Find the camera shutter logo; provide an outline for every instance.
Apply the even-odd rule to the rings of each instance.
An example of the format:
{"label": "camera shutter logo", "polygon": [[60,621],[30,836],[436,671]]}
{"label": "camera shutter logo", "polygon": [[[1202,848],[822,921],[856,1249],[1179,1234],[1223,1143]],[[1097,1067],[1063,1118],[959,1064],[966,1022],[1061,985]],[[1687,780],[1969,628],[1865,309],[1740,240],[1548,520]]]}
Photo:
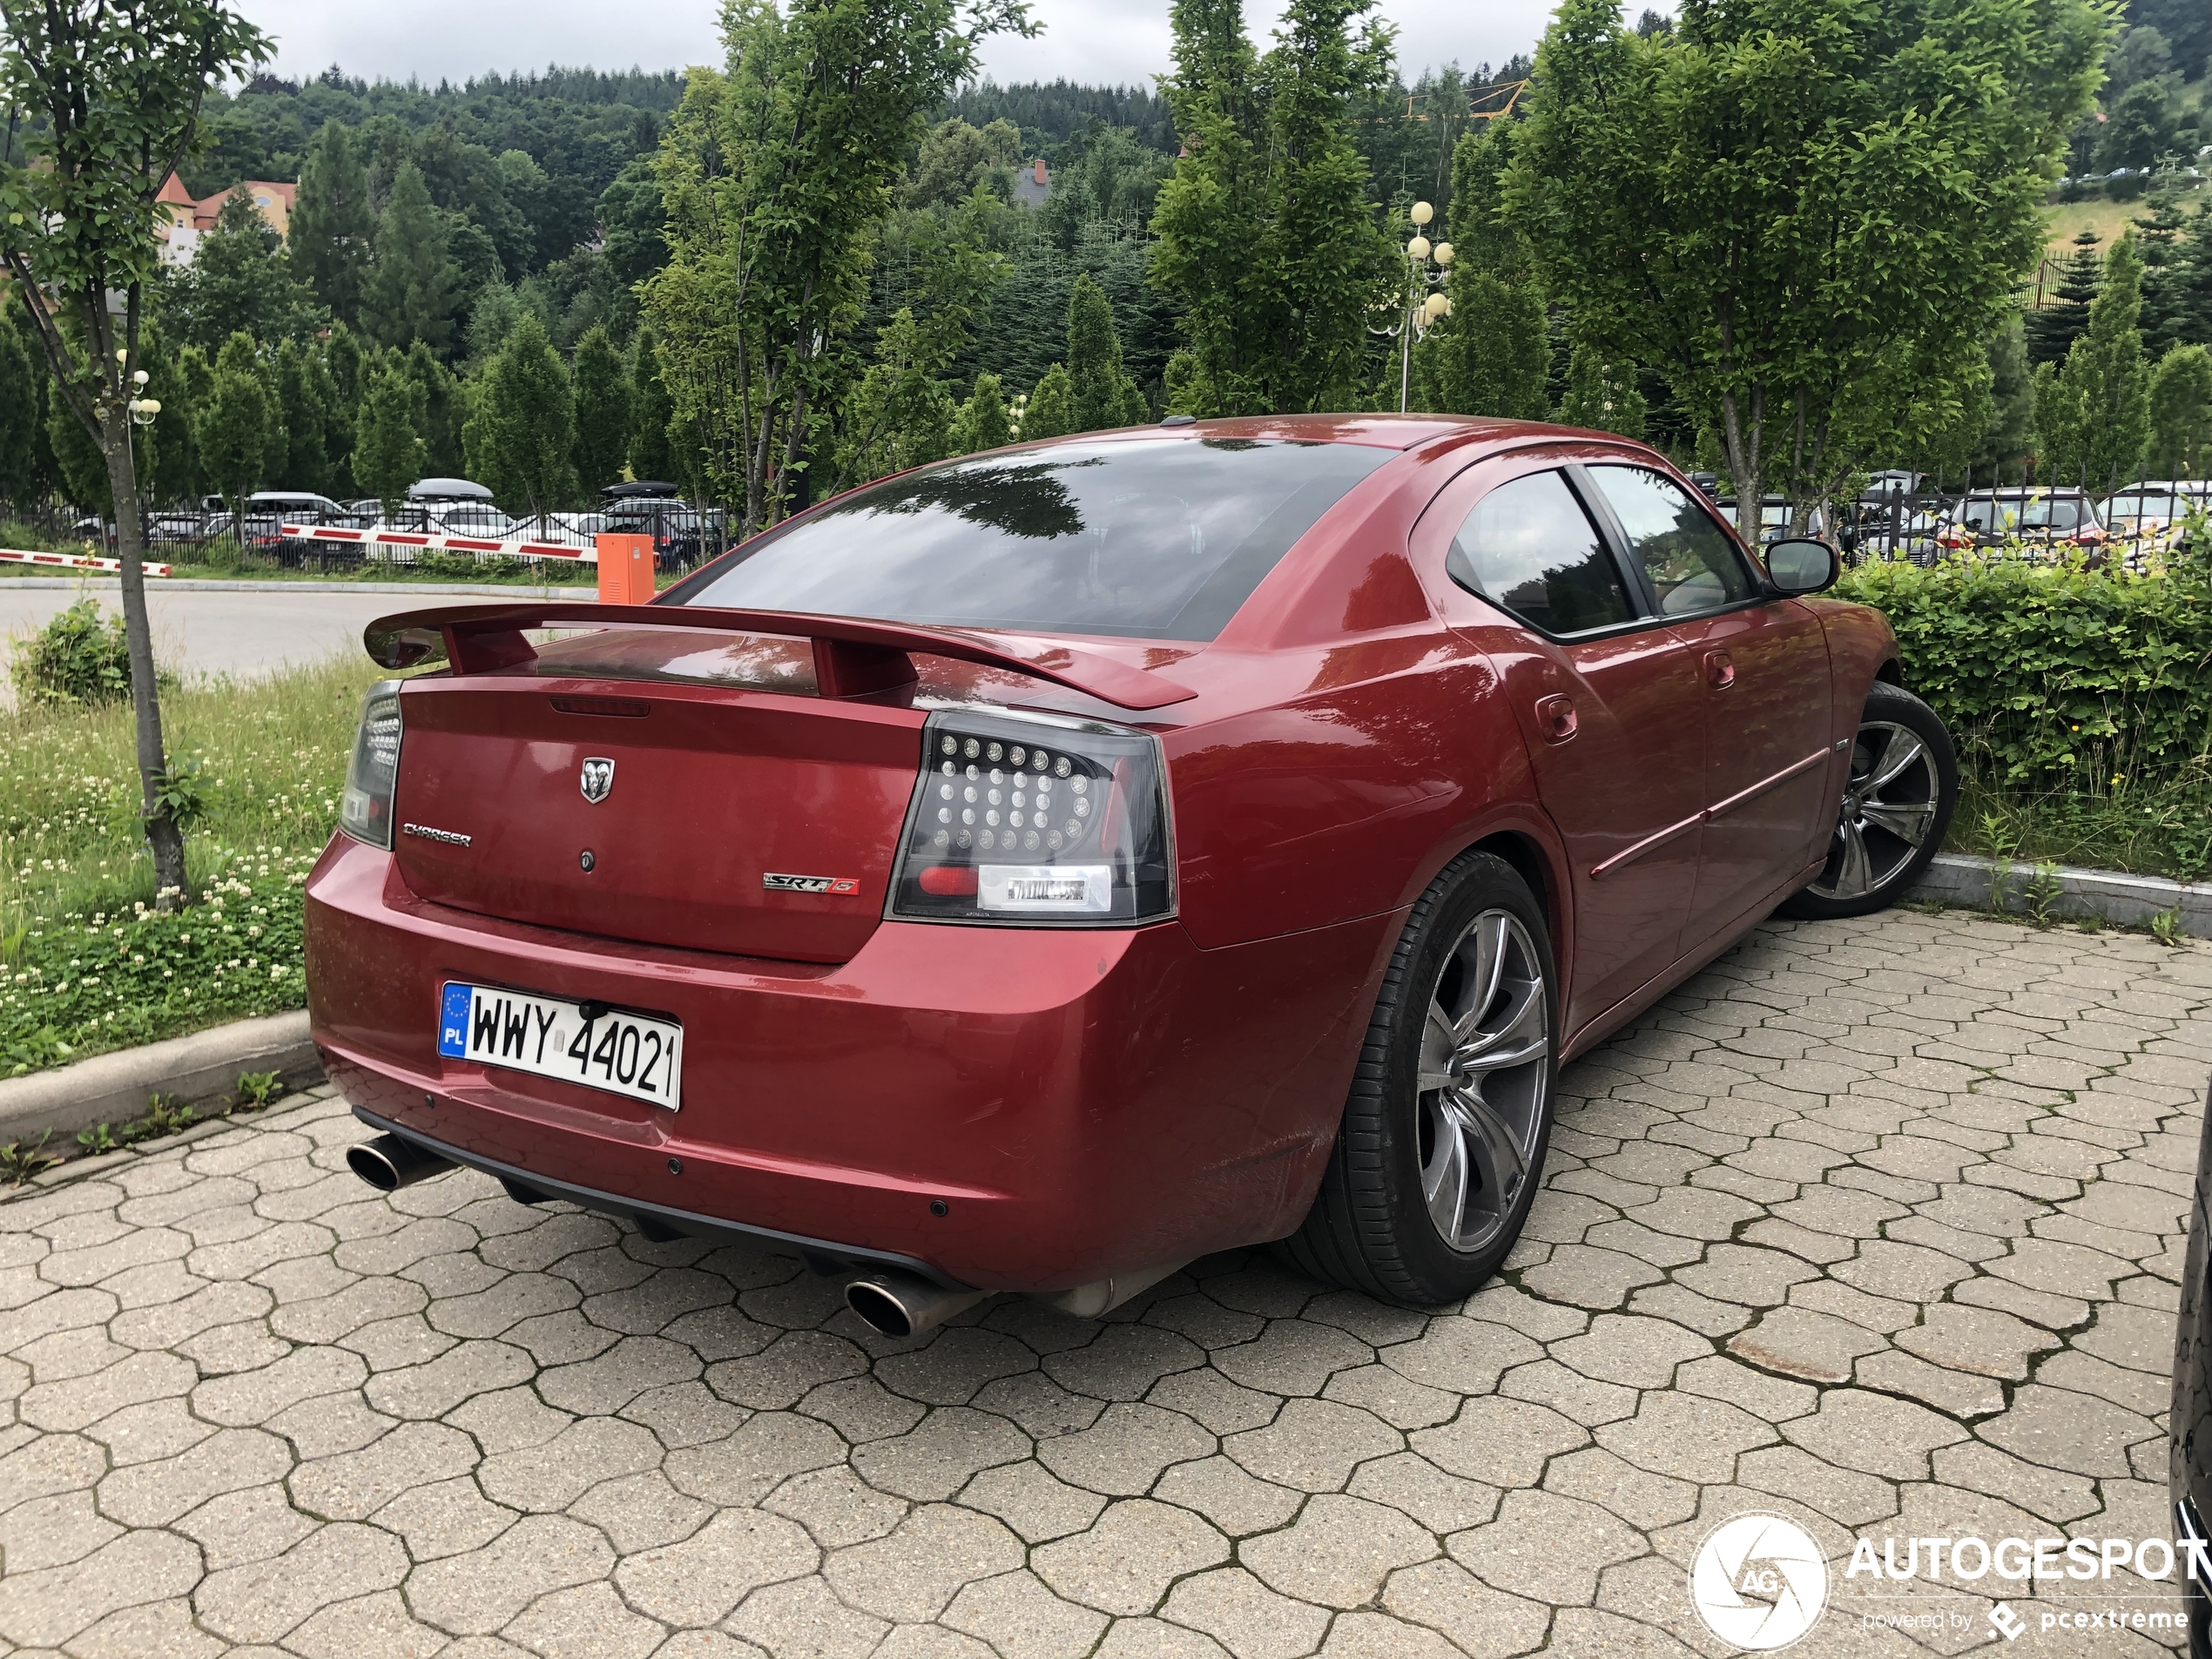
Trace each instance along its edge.
{"label": "camera shutter logo", "polygon": [[1754,1513],[1736,1516],[1708,1534],[1693,1561],[1689,1581],[1690,1598],[1702,1622],[1716,1637],[1739,1649],[1764,1652],[1784,1649],[1808,1633],[1824,1612],[1829,1589],[1827,1568],[1819,1545],[1802,1527],[1780,1516]]}
{"label": "camera shutter logo", "polygon": [[579,781],[582,793],[587,801],[595,805],[604,801],[610,792],[615,767],[615,760],[606,758],[586,758],[582,762]]}

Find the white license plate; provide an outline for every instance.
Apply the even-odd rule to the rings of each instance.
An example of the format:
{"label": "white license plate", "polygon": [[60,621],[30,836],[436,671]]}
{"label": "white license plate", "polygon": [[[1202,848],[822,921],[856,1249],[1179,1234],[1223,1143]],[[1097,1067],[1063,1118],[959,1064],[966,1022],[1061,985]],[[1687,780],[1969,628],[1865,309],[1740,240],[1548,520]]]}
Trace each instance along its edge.
{"label": "white license plate", "polygon": [[677,1022],[497,988],[448,981],[442,988],[438,1049],[441,1055],[566,1081],[676,1110],[680,1109],[682,1027]]}

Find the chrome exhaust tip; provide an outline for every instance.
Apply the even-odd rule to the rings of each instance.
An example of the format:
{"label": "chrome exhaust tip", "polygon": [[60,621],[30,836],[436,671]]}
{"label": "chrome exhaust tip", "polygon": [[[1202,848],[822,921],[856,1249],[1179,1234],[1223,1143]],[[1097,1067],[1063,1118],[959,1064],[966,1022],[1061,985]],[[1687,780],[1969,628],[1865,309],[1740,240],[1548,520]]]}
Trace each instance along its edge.
{"label": "chrome exhaust tip", "polygon": [[401,1136],[388,1132],[347,1150],[347,1162],[354,1174],[379,1191],[390,1192],[437,1175],[455,1167],[451,1162]]}
{"label": "chrome exhaust tip", "polygon": [[847,1283],[845,1293],[848,1306],[869,1326],[887,1337],[901,1338],[921,1334],[986,1298],[988,1292],[981,1291],[949,1291],[918,1276],[892,1270],[868,1272]]}

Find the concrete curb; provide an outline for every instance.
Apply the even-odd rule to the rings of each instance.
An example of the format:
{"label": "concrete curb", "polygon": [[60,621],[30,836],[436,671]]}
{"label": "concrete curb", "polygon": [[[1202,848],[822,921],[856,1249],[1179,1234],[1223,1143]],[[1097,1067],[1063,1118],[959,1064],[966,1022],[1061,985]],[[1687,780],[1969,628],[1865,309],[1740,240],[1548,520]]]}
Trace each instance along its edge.
{"label": "concrete curb", "polygon": [[[263,582],[148,577],[145,584],[149,592],[179,591],[392,594],[438,594],[508,597],[524,599],[550,597],[597,598],[596,588],[582,584],[320,582]],[[0,590],[94,588],[119,590],[119,578],[90,575],[85,577],[0,577]]]}
{"label": "concrete curb", "polygon": [[[2072,920],[2093,918],[2114,924],[2142,926],[2157,914],[2177,911],[2183,933],[2212,938],[2212,885],[2181,883],[2168,879],[2068,867],[2056,867],[2057,894],[2049,907],[2050,915]],[[2039,870],[2033,862],[2014,861],[2006,864],[1975,855],[1939,853],[1910,894],[1912,900],[2022,914],[2028,910],[2027,892]]]}
{"label": "concrete curb", "polygon": [[102,1123],[118,1125],[145,1116],[149,1095],[161,1092],[195,1105],[229,1096],[243,1071],[279,1071],[289,1094],[321,1078],[320,1062],[309,1035],[308,1015],[301,1010],[219,1026],[185,1036],[96,1056],[58,1069],[0,1081],[0,1143],[33,1141],[47,1130],[64,1138]]}

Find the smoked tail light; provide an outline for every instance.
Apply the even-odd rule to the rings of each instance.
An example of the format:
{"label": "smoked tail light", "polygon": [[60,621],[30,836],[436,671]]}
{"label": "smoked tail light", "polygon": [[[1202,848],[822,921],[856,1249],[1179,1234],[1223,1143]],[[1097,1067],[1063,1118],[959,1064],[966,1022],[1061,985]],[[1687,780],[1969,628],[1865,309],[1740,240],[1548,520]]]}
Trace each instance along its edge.
{"label": "smoked tail light", "polygon": [[1162,746],[1152,734],[1105,723],[1039,714],[960,710],[933,713],[925,729],[921,766],[906,819],[886,914],[892,919],[1027,926],[1125,927],[1163,920],[1175,914],[1172,828]]}
{"label": "smoked tail light", "polygon": [[388,850],[393,846],[393,804],[401,732],[399,680],[385,680],[373,685],[365,697],[341,803],[340,826],[347,833],[368,845]]}

